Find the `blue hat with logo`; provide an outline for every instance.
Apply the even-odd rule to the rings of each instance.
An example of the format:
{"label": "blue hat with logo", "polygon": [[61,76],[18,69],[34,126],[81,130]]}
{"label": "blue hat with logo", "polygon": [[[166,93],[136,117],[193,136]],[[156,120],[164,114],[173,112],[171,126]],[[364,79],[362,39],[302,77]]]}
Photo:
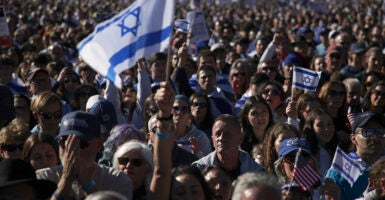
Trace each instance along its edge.
{"label": "blue hat with logo", "polygon": [[76,135],[88,141],[89,141],[95,138],[100,137],[100,128],[99,123],[95,115],[93,114],[82,111],[75,111],[69,113],[64,116],[63,117],[60,124],[60,129],[58,137],[70,135]]}
{"label": "blue hat with logo", "polygon": [[101,124],[101,132],[104,133],[107,131],[109,132],[117,123],[117,117],[114,105],[109,101],[104,99],[101,100],[93,104],[89,110],[90,113],[94,114],[97,118],[99,122],[98,124]]}
{"label": "blue hat with logo", "polygon": [[300,149],[301,147],[303,151],[309,154],[312,154],[311,151],[310,145],[306,139],[307,138],[303,138],[295,137],[296,138],[291,138],[283,140],[280,145],[279,151],[278,152],[278,156],[280,157],[285,156],[292,152]]}

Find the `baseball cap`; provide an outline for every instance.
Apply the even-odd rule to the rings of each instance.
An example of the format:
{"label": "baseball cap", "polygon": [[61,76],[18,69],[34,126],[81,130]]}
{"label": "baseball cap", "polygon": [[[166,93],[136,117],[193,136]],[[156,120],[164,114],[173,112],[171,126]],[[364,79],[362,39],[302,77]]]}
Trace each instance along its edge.
{"label": "baseball cap", "polygon": [[349,51],[355,54],[359,54],[365,52],[366,50],[366,48],[364,44],[360,42],[356,42],[352,44],[351,45]]}
{"label": "baseball cap", "polygon": [[86,107],[87,112],[95,103],[105,100],[105,98],[103,96],[99,95],[94,95],[88,98],[90,99],[87,100]]}
{"label": "baseball cap", "polygon": [[58,138],[62,136],[73,135],[71,134],[76,135],[83,139],[89,141],[95,138],[100,137],[100,126],[98,126],[99,122],[95,115],[91,113],[89,113],[82,111],[75,111],[73,112],[67,113],[62,119],[60,124],[60,128]]}
{"label": "baseball cap", "polygon": [[278,156],[280,157],[285,156],[292,152],[300,149],[301,147],[303,151],[309,154],[313,154],[311,152],[310,145],[306,139],[304,138],[294,137],[296,138],[291,138],[283,140],[280,145],[279,151],[278,152]]}
{"label": "baseball cap", "polygon": [[89,112],[95,115],[101,126],[101,133],[105,133],[106,131],[110,131],[117,123],[117,117],[114,105],[109,101],[107,100],[102,100],[97,102],[92,105],[88,112]]}
{"label": "baseball cap", "polygon": [[45,73],[48,75],[49,75],[48,71],[46,69],[37,67],[34,67],[30,69],[27,75],[27,78],[26,83],[30,83],[32,80],[37,74],[38,73],[40,72]]}
{"label": "baseball cap", "polygon": [[352,132],[354,133],[357,128],[361,128],[366,125],[369,121],[370,120],[376,120],[382,125],[385,127],[385,118],[382,114],[371,111],[367,111],[362,113],[361,113],[357,115],[352,125]]}
{"label": "baseball cap", "polygon": [[220,43],[216,43],[212,45],[210,49],[210,51],[212,51],[221,50],[226,51],[226,49],[224,45]]}

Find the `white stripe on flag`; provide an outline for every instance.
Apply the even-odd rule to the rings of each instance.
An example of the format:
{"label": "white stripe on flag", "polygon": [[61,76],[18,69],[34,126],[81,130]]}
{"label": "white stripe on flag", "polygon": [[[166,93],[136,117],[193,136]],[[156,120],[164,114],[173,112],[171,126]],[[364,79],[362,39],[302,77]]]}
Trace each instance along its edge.
{"label": "white stripe on flag", "polygon": [[358,178],[364,169],[364,168],[357,163],[351,158],[347,155],[338,147],[337,148],[333,159],[332,166],[336,171],[340,173],[345,180],[347,180],[351,187],[352,187],[355,182]]}
{"label": "white stripe on flag", "polygon": [[293,70],[293,83],[292,87],[307,91],[316,91],[318,84],[319,81],[321,77],[321,72],[317,72],[307,69],[295,66]]}
{"label": "white stripe on flag", "polygon": [[77,46],[81,58],[95,70],[112,81],[117,87],[121,88],[122,81],[119,75],[122,71],[126,70],[134,66],[138,59],[149,56],[154,53],[163,51],[168,47],[170,38],[172,31],[172,23],[174,15],[174,0],[137,0],[127,8],[110,19],[98,24],[93,33],[83,40]]}

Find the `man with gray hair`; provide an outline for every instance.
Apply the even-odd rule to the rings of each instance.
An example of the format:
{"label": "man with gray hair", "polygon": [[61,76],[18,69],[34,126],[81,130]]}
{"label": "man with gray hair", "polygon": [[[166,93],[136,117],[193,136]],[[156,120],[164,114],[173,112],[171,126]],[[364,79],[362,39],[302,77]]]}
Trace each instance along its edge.
{"label": "man with gray hair", "polygon": [[233,195],[232,196],[232,200],[262,200],[266,199],[273,200],[281,200],[281,191],[280,186],[277,180],[274,176],[264,173],[246,173],[240,176],[239,176],[237,180],[233,183],[234,187]]}

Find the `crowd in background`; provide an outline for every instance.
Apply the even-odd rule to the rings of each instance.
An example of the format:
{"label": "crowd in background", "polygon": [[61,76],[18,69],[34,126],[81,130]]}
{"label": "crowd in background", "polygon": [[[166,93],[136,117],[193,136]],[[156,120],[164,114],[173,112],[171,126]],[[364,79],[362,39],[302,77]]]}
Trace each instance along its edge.
{"label": "crowd in background", "polygon": [[[380,0],[332,0],[316,1],[297,0],[283,1],[275,0],[235,1],[176,1],[175,20],[186,18],[187,12],[197,9],[202,10],[210,36],[207,40],[190,42],[191,34],[177,29],[173,33],[169,49],[139,60],[122,73],[123,87],[119,89],[108,79],[95,71],[79,57],[76,45],[94,30],[98,23],[126,8],[134,1],[61,0],[53,1],[37,0],[33,1],[9,0],[3,3],[13,45],[0,48],[0,176],[8,178],[0,181],[0,195],[10,199],[32,196],[38,199],[92,199],[98,197],[124,199],[371,199],[385,198],[385,175],[383,158],[385,152],[385,3]],[[293,70],[295,66],[320,72],[321,77],[315,92],[305,92],[293,87]],[[335,153],[340,149],[348,155],[361,170],[353,184],[332,164]],[[318,183],[306,186],[297,176],[298,154],[321,178]],[[18,179],[26,180],[32,191],[26,192]],[[11,175],[25,172],[20,179]],[[357,175],[349,170],[348,176]]]}

